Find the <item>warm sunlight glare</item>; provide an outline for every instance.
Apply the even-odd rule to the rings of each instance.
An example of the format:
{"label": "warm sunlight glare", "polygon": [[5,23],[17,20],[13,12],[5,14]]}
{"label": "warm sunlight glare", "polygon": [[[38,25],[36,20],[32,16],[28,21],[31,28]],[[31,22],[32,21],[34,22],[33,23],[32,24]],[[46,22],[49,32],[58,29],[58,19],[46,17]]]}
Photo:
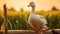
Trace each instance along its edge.
{"label": "warm sunlight glare", "polygon": [[60,9],[60,0],[0,0],[0,9],[4,9],[2,7],[5,2],[6,2],[7,6],[7,8],[15,7],[13,8],[16,9],[18,11],[21,9],[19,8],[24,8],[24,10],[30,10],[32,9],[26,6],[30,3],[28,2],[32,2],[31,1],[35,2],[36,6],[36,10],[49,10],[54,6],[55,6]]}

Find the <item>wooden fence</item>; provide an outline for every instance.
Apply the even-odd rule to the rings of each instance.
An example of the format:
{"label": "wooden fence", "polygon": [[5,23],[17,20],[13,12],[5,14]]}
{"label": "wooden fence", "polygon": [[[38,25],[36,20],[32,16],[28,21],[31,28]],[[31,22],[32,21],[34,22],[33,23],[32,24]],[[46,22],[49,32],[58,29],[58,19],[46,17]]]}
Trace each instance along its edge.
{"label": "wooden fence", "polygon": [[[39,34],[36,32],[32,32],[32,30],[8,30],[8,34]],[[51,30],[46,30],[48,31],[44,31],[44,34],[52,34]],[[54,29],[54,30],[60,34],[60,29]],[[4,34],[3,33],[0,29],[0,34]]]}

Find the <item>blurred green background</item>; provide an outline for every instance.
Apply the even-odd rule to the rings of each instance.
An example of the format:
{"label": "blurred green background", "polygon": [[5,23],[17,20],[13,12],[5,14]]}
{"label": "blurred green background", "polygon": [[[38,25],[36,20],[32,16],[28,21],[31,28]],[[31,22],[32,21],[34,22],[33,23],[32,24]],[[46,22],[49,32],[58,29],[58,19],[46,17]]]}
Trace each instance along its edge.
{"label": "blurred green background", "polygon": [[[31,29],[31,26],[28,24],[28,18],[30,13],[29,11],[19,11],[19,12],[16,12],[16,11],[8,11],[7,15],[8,14],[8,18],[10,22],[7,24],[7,26],[10,31],[12,29],[12,30],[30,30]],[[49,29],[57,29],[60,28],[60,11],[37,11],[35,12],[36,15],[41,15],[45,17],[47,21]],[[0,11],[0,28],[4,21],[4,12],[3,11]],[[11,28],[12,27],[12,28]],[[1,28],[0,29],[1,29]]]}

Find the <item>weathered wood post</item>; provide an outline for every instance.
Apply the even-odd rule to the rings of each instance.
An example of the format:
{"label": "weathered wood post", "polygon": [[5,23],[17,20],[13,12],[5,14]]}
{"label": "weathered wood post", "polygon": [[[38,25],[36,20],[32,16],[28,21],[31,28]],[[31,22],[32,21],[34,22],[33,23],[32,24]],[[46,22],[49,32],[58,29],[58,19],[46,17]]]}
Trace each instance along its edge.
{"label": "weathered wood post", "polygon": [[4,13],[4,20],[5,26],[5,30],[4,34],[7,34],[7,15],[6,4],[3,5]]}

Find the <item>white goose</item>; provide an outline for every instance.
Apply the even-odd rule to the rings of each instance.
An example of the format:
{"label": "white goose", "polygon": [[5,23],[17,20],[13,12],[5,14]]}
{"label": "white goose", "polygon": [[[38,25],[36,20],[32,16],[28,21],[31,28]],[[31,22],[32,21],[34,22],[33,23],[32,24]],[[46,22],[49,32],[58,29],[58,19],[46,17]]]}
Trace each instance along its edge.
{"label": "white goose", "polygon": [[35,3],[34,2],[30,2],[30,5],[29,3],[28,7],[32,7],[32,10],[28,19],[28,21],[29,25],[34,29],[32,30],[36,30],[40,33],[38,34],[43,34],[43,28],[45,28],[47,23],[46,19],[42,16],[40,15],[36,15],[34,14],[35,10]]}

